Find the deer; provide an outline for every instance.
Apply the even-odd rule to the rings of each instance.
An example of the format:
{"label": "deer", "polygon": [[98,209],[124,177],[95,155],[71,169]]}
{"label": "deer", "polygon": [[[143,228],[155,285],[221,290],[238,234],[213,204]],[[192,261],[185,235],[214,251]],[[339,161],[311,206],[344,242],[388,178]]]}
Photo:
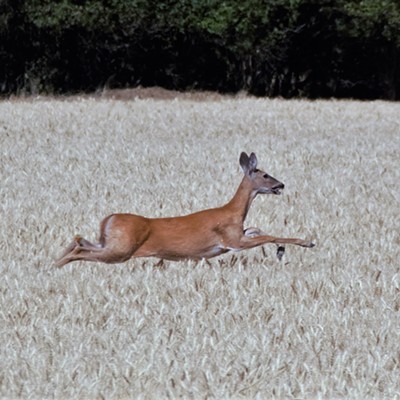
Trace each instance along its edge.
{"label": "deer", "polygon": [[311,241],[294,238],[281,238],[268,235],[258,228],[252,227],[244,229],[244,223],[250,207],[256,196],[260,194],[269,194],[280,195],[285,185],[257,167],[258,163],[256,155],[252,152],[249,157],[244,151],[240,156],[239,162],[244,174],[243,178],[236,192],[230,201],[221,207],[209,209],[182,216],[158,218],[149,218],[139,215],[124,213],[115,213],[104,218],[100,224],[100,233],[98,243],[92,243],[80,236],[75,236],[71,243],[56,262],[57,267],[61,267],[71,262],[80,260],[85,261],[102,262],[107,264],[122,263],[132,258],[145,257],[153,257],[169,261],[209,259],[230,252],[236,252],[271,243],[278,245],[278,259],[282,256],[284,249],[281,245],[290,244],[311,248],[315,246]]}

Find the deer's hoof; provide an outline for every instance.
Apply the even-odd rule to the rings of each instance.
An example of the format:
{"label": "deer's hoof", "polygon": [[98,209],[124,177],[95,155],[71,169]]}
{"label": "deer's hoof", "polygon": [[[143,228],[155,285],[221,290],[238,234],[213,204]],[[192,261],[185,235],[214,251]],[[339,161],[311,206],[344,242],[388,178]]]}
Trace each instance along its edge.
{"label": "deer's hoof", "polygon": [[78,235],[77,234],[74,238],[74,242],[79,245],[81,244],[82,236]]}
{"label": "deer's hoof", "polygon": [[285,247],[283,246],[279,246],[277,249],[277,254],[276,252],[278,260],[281,261],[283,256],[285,252]]}

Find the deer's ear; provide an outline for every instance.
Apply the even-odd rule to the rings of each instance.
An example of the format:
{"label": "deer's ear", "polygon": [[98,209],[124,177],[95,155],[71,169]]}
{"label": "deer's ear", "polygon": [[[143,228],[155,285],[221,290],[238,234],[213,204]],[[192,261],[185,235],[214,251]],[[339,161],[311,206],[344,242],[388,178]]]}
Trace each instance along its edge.
{"label": "deer's ear", "polygon": [[242,152],[240,156],[240,160],[239,161],[243,171],[245,172],[243,173],[248,173],[249,171],[249,162],[250,160],[248,156],[245,152]]}
{"label": "deer's ear", "polygon": [[257,167],[258,162],[255,153],[251,153],[249,160],[249,168],[251,172],[255,171]]}
{"label": "deer's ear", "polygon": [[250,174],[250,173],[255,171],[257,167],[257,158],[255,154],[256,153],[252,153],[251,152],[250,157],[244,152],[242,152],[240,158],[240,164],[245,174]]}

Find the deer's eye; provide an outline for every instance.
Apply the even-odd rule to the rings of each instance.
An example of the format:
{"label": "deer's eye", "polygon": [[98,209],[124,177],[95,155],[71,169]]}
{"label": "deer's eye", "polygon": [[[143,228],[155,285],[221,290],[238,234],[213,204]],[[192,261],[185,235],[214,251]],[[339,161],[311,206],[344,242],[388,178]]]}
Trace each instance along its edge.
{"label": "deer's eye", "polygon": [[267,175],[266,173],[264,176],[265,179],[268,179],[269,177],[268,173]]}

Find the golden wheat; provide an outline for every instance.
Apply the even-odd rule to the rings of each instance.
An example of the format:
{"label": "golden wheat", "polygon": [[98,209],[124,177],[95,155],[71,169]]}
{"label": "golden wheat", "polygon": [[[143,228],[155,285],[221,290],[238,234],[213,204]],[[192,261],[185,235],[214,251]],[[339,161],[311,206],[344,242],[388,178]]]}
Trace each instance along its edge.
{"label": "golden wheat", "polygon": [[[189,98],[120,100],[81,98],[65,101],[54,99],[0,102],[1,196],[0,240],[1,252],[0,313],[0,397],[5,398],[291,398],[400,398],[400,298],[399,193],[400,105],[395,103],[339,101],[293,101],[219,97],[197,101]],[[163,269],[155,268],[156,259],[136,259],[123,264],[73,263],[61,269],[54,268],[54,259],[76,233],[95,240],[100,220],[111,212],[131,212],[149,216],[173,216],[221,205],[232,196],[242,176],[238,161],[240,151],[256,151],[260,167],[286,184],[284,195],[258,197],[251,208],[247,226],[257,226],[274,235],[304,237],[317,242],[314,250],[288,246],[282,262],[277,261],[275,245],[220,257],[209,262],[166,262]]]}

